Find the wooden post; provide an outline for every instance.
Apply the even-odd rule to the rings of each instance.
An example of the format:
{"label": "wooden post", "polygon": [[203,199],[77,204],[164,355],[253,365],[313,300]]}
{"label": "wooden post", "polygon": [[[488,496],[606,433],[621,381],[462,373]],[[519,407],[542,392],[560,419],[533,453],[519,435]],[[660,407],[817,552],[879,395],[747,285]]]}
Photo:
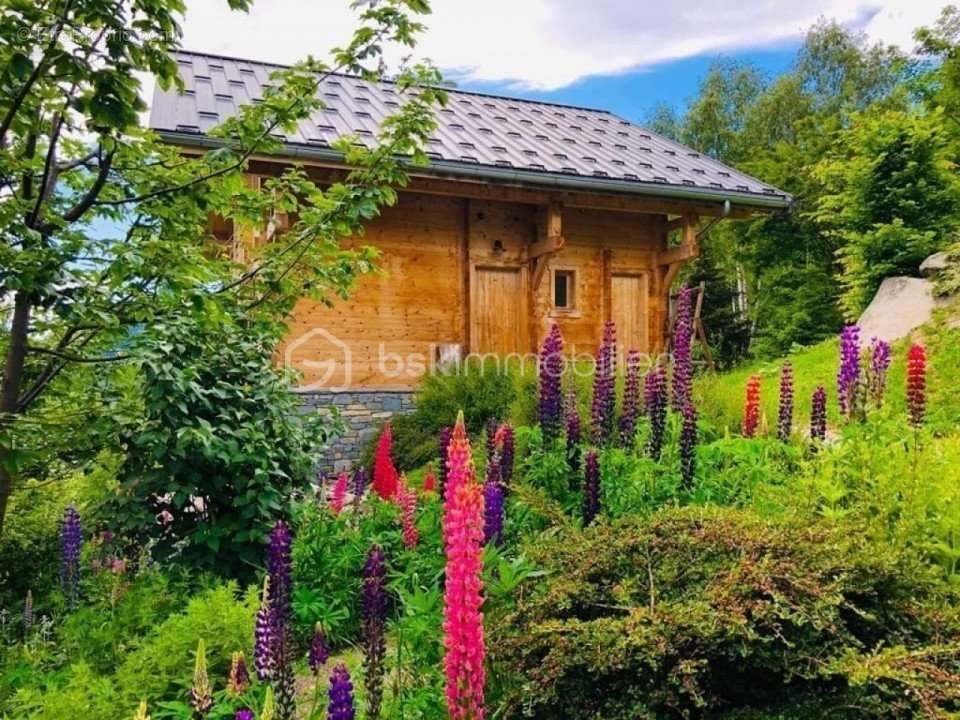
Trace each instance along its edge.
{"label": "wooden post", "polygon": [[470,276],[470,254],[469,250],[472,206],[471,200],[463,199],[463,226],[460,239],[459,254],[460,284],[461,314],[461,326],[462,358],[471,352],[471,299]]}

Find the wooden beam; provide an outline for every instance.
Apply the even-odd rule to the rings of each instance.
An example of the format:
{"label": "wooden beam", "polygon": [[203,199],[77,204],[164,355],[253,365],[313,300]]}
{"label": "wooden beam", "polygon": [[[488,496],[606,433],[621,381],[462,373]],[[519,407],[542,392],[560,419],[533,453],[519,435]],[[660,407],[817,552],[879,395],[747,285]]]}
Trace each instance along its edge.
{"label": "wooden beam", "polygon": [[612,319],[612,290],[611,286],[612,280],[612,250],[609,248],[603,248],[601,255],[602,293],[603,311],[602,318],[604,323]]}
{"label": "wooden beam", "polygon": [[465,357],[471,352],[471,294],[470,279],[471,275],[469,246],[470,242],[471,214],[472,210],[470,200],[463,199],[463,224],[458,255],[458,259],[460,274],[460,292],[462,321],[461,325],[462,347],[461,359]]}
{"label": "wooden beam", "polygon": [[[692,213],[704,217],[724,217],[724,205],[719,202],[684,201],[630,194],[602,193],[575,191],[546,190],[528,186],[470,180],[439,178],[434,176],[410,173],[408,185],[399,191],[540,205],[556,202],[568,207],[646,214],[682,215]],[[341,166],[298,159],[295,164],[305,167],[312,179],[322,184],[343,181],[348,171]],[[266,156],[257,156],[249,162],[250,171],[268,175],[279,175],[293,163]],[[776,210],[733,205],[727,217],[734,219],[743,219]]]}
{"label": "wooden beam", "polygon": [[561,203],[553,201],[539,207],[537,223],[537,238],[527,249],[526,257],[530,264],[531,274],[531,290],[534,295],[539,287],[545,272],[548,257],[564,248],[564,239],[562,234],[563,224],[563,207]]}
{"label": "wooden beam", "polygon": [[657,263],[660,265],[671,265],[685,262],[689,260],[697,257],[699,253],[698,248],[681,245],[659,253],[657,255]]}

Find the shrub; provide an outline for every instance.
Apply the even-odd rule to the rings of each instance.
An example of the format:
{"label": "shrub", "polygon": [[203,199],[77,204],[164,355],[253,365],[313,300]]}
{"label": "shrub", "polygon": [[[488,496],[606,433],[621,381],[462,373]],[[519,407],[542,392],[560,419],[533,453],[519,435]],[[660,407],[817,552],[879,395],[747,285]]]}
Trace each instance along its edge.
{"label": "shrub", "polygon": [[635,517],[569,534],[542,536],[527,546],[530,559],[547,571],[542,581],[524,583],[516,593],[516,611],[493,629],[491,645],[498,667],[516,675],[505,701],[515,717],[640,718],[721,716],[766,717],[806,704],[814,717],[903,717],[956,709],[960,694],[956,685],[939,681],[960,671],[960,615],[951,607],[956,598],[937,583],[931,570],[910,556],[866,540],[848,528],[827,524],[774,526],[742,511],[688,509],[663,512],[646,521]]}
{"label": "shrub", "polygon": [[105,510],[111,523],[140,543],[152,542],[155,556],[163,560],[179,554],[192,567],[208,568],[224,574],[245,575],[262,560],[262,542],[278,517],[287,512],[292,493],[307,486],[313,471],[316,449],[325,441],[331,428],[318,414],[300,415],[298,399],[289,390],[291,378],[273,366],[273,338],[255,329],[227,322],[199,329],[193,321],[175,320],[154,328],[142,341],[142,382],[143,416],[126,429],[127,458],[120,472],[121,489]]}

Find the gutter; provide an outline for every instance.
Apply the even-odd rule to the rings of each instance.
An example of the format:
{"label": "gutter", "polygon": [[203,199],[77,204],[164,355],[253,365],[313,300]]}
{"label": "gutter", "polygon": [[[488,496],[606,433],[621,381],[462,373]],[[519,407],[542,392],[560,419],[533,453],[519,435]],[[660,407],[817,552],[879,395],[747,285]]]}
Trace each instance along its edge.
{"label": "gutter", "polygon": [[[419,166],[403,160],[411,174],[454,179],[478,179],[540,188],[666,198],[691,201],[729,203],[744,207],[771,210],[786,210],[792,205],[792,199],[789,195],[747,193],[725,190],[639,181],[625,181],[593,176],[569,176],[561,174],[484,165],[473,165],[447,160],[431,159],[429,166]],[[277,158],[296,158],[338,164],[343,164],[343,155],[333,149],[285,143],[283,155]],[[160,138],[172,144],[209,149],[223,148],[227,145],[223,140],[199,134],[162,130],[154,130]]]}

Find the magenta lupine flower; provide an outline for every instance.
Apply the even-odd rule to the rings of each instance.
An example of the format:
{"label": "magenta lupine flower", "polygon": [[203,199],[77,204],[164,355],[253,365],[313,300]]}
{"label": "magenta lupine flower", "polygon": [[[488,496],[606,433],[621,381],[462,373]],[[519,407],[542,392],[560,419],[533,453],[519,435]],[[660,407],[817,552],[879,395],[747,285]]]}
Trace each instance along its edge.
{"label": "magenta lupine flower", "polygon": [[788,441],[792,432],[794,400],[794,385],[792,365],[789,361],[785,361],[781,371],[780,393],[778,415],[778,438],[784,442]]}
{"label": "magenta lupine flower", "polygon": [[363,573],[362,608],[362,628],[364,659],[364,677],[367,701],[367,717],[371,720],[379,717],[382,700],[384,664],[386,650],[385,631],[387,605],[385,588],[386,574],[385,556],[378,545],[373,545],[369,551]]}
{"label": "magenta lupine flower", "polygon": [[328,694],[329,700],[327,716],[328,720],[354,720],[355,716],[353,693],[353,685],[348,671],[343,663],[338,663],[331,672]]}
{"label": "magenta lupine flower", "polygon": [[869,383],[868,381],[870,395],[876,407],[882,407],[887,381],[887,374],[891,361],[891,351],[889,343],[881,339],[873,338],[870,349]]}
{"label": "magenta lupine flower", "polygon": [[508,424],[504,423],[498,428],[495,440],[495,444],[498,449],[500,460],[499,466],[500,470],[500,477],[505,489],[513,478],[515,446],[514,448],[514,436],[512,427]]}
{"label": "magenta lupine flower", "polygon": [[539,394],[538,417],[545,441],[551,442],[559,435],[562,421],[561,384],[563,368],[563,342],[559,326],[554,323],[542,346],[539,361]]}
{"label": "magenta lupine flower", "polygon": [[636,428],[636,422],[640,412],[640,353],[636,350],[632,350],[628,353],[623,404],[620,420],[620,439],[623,446],[629,448],[633,446]]}
{"label": "magenta lupine flower", "polygon": [[314,675],[318,674],[321,667],[325,665],[329,658],[329,649],[327,645],[325,635],[317,622],[311,642],[308,659],[309,666]]}
{"label": "magenta lupine flower", "polygon": [[826,435],[826,395],[824,387],[821,385],[814,390],[811,401],[810,436],[816,448],[816,443],[825,441]]}
{"label": "magenta lupine flower", "polygon": [[275,640],[274,617],[270,605],[269,576],[265,577],[261,598],[261,603],[255,616],[254,655],[254,666],[258,679],[262,682],[273,678],[275,667],[274,652]]}
{"label": "magenta lupine flower", "polygon": [[254,720],[254,715],[252,710],[248,708],[242,708],[237,710],[234,716],[234,720]]}
{"label": "magenta lupine flower", "polygon": [[577,481],[580,468],[580,445],[582,438],[581,419],[577,405],[575,391],[571,389],[568,393],[566,407],[566,452],[570,474],[572,489],[576,489]]}
{"label": "magenta lupine flower", "polygon": [[673,342],[672,406],[676,411],[681,412],[692,397],[693,368],[692,363],[692,340],[693,334],[691,298],[692,292],[689,288],[684,287],[679,290],[677,305],[677,311]]}
{"label": "magenta lupine flower", "polygon": [[683,408],[681,433],[679,438],[680,454],[680,461],[682,482],[685,489],[689,490],[693,488],[695,476],[696,464],[697,424],[697,416],[696,409],[689,400]]}
{"label": "magenta lupine flower", "polygon": [[439,433],[439,461],[438,480],[439,486],[438,491],[441,498],[445,497],[444,494],[446,485],[447,471],[447,450],[452,434],[452,427],[448,426],[443,426]]}
{"label": "magenta lupine flower", "polygon": [[504,511],[504,490],[500,482],[488,480],[484,486],[484,545],[492,541],[498,546],[502,545],[503,539]]}
{"label": "magenta lupine flower", "polygon": [[651,426],[648,442],[648,455],[655,460],[659,460],[663,446],[666,426],[667,406],[666,372],[662,365],[657,367],[647,374],[645,382],[645,402]]}
{"label": "magenta lupine flower", "polygon": [[70,505],[65,510],[60,536],[61,554],[61,567],[60,571],[61,587],[71,610],[76,604],[80,568],[79,563],[83,540],[83,536],[80,516],[74,506]]}
{"label": "magenta lupine flower", "polygon": [[590,450],[585,457],[584,470],[583,499],[583,527],[589,526],[600,512],[600,474],[598,454],[595,450]]}
{"label": "magenta lupine flower", "polygon": [[849,418],[855,414],[856,398],[861,380],[860,371],[860,351],[859,327],[855,325],[848,325],[843,328],[840,338],[840,364],[837,377],[838,393],[838,400],[841,413]]}
{"label": "magenta lupine flower", "polygon": [[611,321],[607,321],[604,326],[603,339],[596,356],[593,401],[591,411],[591,430],[593,443],[600,445],[609,444],[613,437],[615,421],[616,335],[615,324]]}

